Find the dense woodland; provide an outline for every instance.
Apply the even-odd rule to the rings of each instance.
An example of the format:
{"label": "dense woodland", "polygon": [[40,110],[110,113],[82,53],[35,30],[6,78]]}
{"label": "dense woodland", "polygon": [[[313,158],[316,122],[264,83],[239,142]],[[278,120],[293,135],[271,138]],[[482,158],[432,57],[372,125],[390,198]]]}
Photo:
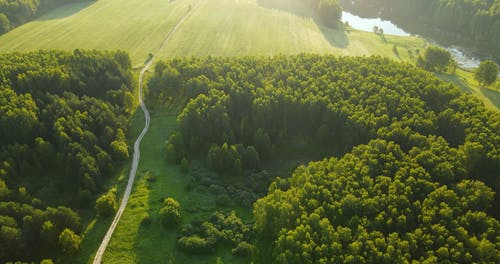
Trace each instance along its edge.
{"label": "dense woodland", "polygon": [[83,0],[0,0],[0,35],[11,30],[12,29],[31,20],[44,13],[59,6],[71,3],[80,2]]}
{"label": "dense woodland", "polygon": [[[148,85],[147,100],[160,104],[173,100],[183,100],[187,103],[178,116],[178,130],[167,142],[167,153],[170,161],[203,159],[209,168],[229,179],[241,174],[253,177],[244,171],[260,171],[262,163],[278,158],[281,149],[294,138],[302,138],[312,146],[330,147],[332,153],[349,153],[340,158],[332,158],[298,168],[288,180],[280,178],[270,185],[268,194],[254,205],[255,230],[256,234],[254,257],[258,263],[309,263],[331,263],[400,262],[415,260],[423,262],[500,262],[500,227],[497,221],[500,185],[500,114],[487,109],[477,98],[462,93],[455,87],[439,80],[432,74],[405,63],[397,63],[381,57],[357,58],[339,58],[331,56],[299,55],[268,58],[205,58],[179,59],[158,63]],[[196,245],[204,243],[203,237],[198,236],[189,241]],[[178,243],[185,249],[188,241],[186,237]]]}
{"label": "dense woodland", "polygon": [[369,17],[378,16],[392,21],[411,32],[421,34],[435,38],[445,42],[460,42],[478,48],[486,50],[492,55],[499,59],[500,49],[500,0],[421,0],[417,1],[411,0],[359,0],[355,1],[347,0],[341,0],[342,7],[347,10],[363,16]]}
{"label": "dense woodland", "polygon": [[123,52],[104,52],[75,50],[74,52],[48,51],[4,54],[0,55],[0,148],[0,261],[38,261],[43,258],[51,258],[69,254],[78,250],[82,228],[78,214],[73,210],[93,205],[94,194],[102,190],[104,182],[112,175],[115,163],[128,158],[128,149],[125,139],[126,127],[133,100],[132,91],[133,83],[130,58]]}

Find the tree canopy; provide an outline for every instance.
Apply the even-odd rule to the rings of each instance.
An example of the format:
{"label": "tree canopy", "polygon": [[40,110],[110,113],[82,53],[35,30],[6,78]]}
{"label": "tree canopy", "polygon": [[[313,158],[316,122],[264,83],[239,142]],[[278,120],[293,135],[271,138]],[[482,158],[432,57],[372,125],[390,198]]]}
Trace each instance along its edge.
{"label": "tree canopy", "polygon": [[[177,119],[179,127],[167,142],[168,149],[177,155],[176,160],[203,154],[211,170],[234,177],[240,168],[246,169],[244,158],[265,162],[275,160],[292,138],[302,138],[309,145],[326,147],[341,157],[327,159],[299,167],[289,179],[278,178],[269,186],[268,195],[254,203],[255,235],[254,262],[293,263],[439,262],[498,262],[500,237],[497,211],[500,187],[500,152],[500,115],[486,108],[479,99],[460,92],[458,88],[437,79],[433,74],[406,63],[398,63],[381,57],[345,58],[301,54],[296,56],[179,59],[163,62],[164,68],[179,72],[177,89],[165,89],[161,81],[148,83],[148,93],[162,96],[147,97],[159,103],[175,98],[186,102]],[[193,234],[179,240],[179,244],[195,251],[210,249],[209,239],[199,234]],[[254,174],[244,173],[251,183]],[[152,78],[162,74],[160,69]],[[214,185],[214,190],[224,190]]]}
{"label": "tree canopy", "polygon": [[475,73],[475,79],[482,85],[488,86],[492,84],[496,81],[498,73],[498,65],[492,61],[490,60],[486,60],[481,62],[478,68]]}
{"label": "tree canopy", "polygon": [[7,32],[16,27],[27,22],[44,13],[50,10],[65,4],[68,4],[77,2],[81,2],[83,0],[0,0],[0,35]]}
{"label": "tree canopy", "polygon": [[[481,262],[498,263],[500,259],[500,223],[486,212],[492,205],[494,192],[482,182],[459,177],[461,153],[454,152],[442,138],[432,138],[428,144],[412,148],[407,154],[395,143],[382,140],[374,140],[365,145],[355,147],[352,152],[339,159],[334,158],[312,163],[297,169],[289,180],[289,189],[279,189],[276,183],[271,185],[268,195],[257,202],[254,211],[258,262],[287,263],[400,263],[416,261],[424,263],[466,263]],[[447,160],[429,162],[431,153],[439,150]]]}
{"label": "tree canopy", "polygon": [[442,72],[450,69],[452,70],[456,67],[456,63],[452,57],[450,52],[442,48],[436,47],[429,47],[425,49],[423,56],[418,56],[416,65],[427,70],[438,72]]}
{"label": "tree canopy", "polygon": [[[126,103],[131,95],[133,83],[129,56],[123,52],[103,52],[75,50],[74,52],[56,51],[44,51],[25,53],[0,54],[0,140],[0,248],[10,250],[0,250],[0,260],[5,261],[22,261],[29,262],[74,253],[79,247],[81,228],[79,216],[71,208],[75,209],[92,204],[92,195],[103,190],[105,181],[113,173],[115,163],[128,157],[128,149],[124,135],[130,110]],[[47,193],[57,193],[61,200],[45,199]],[[47,204],[61,204],[58,208]],[[40,199],[31,194],[41,194]]]}

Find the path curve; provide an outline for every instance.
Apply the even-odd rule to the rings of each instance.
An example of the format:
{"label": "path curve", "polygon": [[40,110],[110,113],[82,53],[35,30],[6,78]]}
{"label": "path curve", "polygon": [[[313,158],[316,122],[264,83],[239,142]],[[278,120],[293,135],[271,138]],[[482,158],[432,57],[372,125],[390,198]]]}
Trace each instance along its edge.
{"label": "path curve", "polygon": [[93,264],[101,264],[104,253],[116,227],[126,207],[131,193],[140,159],[140,144],[143,138],[148,131],[150,126],[150,114],[143,100],[142,94],[143,86],[143,78],[145,73],[152,65],[156,55],[166,44],[182,24],[195,10],[199,6],[199,2],[195,8],[190,8],[186,15],[182,18],[168,34],[161,44],[157,51],[140,72],[139,79],[138,100],[145,117],[145,126],[136,140],[134,144],[134,150],[133,159],[127,185],[119,208],[111,224],[98,249],[94,258]]}

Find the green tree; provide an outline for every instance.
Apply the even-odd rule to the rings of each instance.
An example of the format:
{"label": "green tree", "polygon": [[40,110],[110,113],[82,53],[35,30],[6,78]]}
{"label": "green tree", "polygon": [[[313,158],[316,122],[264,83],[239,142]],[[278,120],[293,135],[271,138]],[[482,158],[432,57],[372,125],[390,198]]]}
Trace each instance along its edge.
{"label": "green tree", "polygon": [[0,13],[0,35],[5,33],[9,31],[11,26],[10,27],[10,22],[6,16],[2,13]]}
{"label": "green tree", "polygon": [[490,60],[486,60],[481,62],[478,68],[477,68],[474,76],[477,81],[483,86],[489,86],[494,83],[496,81],[499,69],[497,64]]}
{"label": "green tree", "polygon": [[96,201],[96,203],[95,208],[98,214],[103,217],[107,217],[111,216],[115,213],[117,209],[116,194],[116,190],[117,189],[113,188],[111,190],[99,197]]}
{"label": "green tree", "polygon": [[317,9],[320,17],[323,23],[327,26],[332,27],[336,27],[341,19],[342,15],[342,10],[338,2],[338,0],[319,0]]}
{"label": "green tree", "polygon": [[425,49],[424,56],[420,56],[417,60],[417,66],[431,71],[442,72],[449,68],[449,67],[454,65],[452,56],[450,52],[444,49],[437,47],[432,46]]}
{"label": "green tree", "polygon": [[181,223],[182,217],[181,212],[180,203],[178,202],[174,199],[169,197],[164,200],[164,202],[163,206],[159,211],[160,220],[162,224],[165,228],[171,228],[176,226]]}
{"label": "green tree", "polygon": [[63,252],[67,254],[72,254],[78,251],[80,247],[81,242],[81,238],[71,230],[67,228],[63,230],[59,236],[59,243],[61,247]]}

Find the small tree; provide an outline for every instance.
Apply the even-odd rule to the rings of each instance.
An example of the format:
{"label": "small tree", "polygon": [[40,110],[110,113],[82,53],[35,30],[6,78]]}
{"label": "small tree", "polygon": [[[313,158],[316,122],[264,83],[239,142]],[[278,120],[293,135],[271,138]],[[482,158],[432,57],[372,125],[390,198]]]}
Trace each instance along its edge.
{"label": "small tree", "polygon": [[117,208],[116,195],[116,189],[114,188],[107,193],[103,195],[96,200],[96,203],[95,208],[100,216],[107,217],[112,215],[116,212]]}
{"label": "small tree", "polygon": [[171,228],[177,226],[181,221],[182,215],[181,217],[180,203],[174,199],[169,197],[164,200],[164,205],[159,211],[160,220],[164,227],[167,228]]}
{"label": "small tree", "polygon": [[71,230],[67,228],[61,232],[61,233],[59,237],[59,243],[61,247],[63,252],[67,254],[72,254],[78,251],[80,247],[81,242],[81,238]]}
{"label": "small tree", "polygon": [[417,58],[417,66],[425,69],[431,71],[439,72],[443,72],[444,70],[452,68],[454,64],[454,62],[450,52],[444,49],[437,47],[429,47],[425,51],[423,55]]}
{"label": "small tree", "polygon": [[324,25],[328,26],[329,27],[336,27],[338,22],[341,20],[342,14],[342,10],[337,0],[320,0],[318,1],[318,5],[317,7],[319,16]]}
{"label": "small tree", "polygon": [[481,62],[475,73],[475,79],[483,86],[489,86],[495,82],[497,78],[498,72],[499,71],[498,67],[493,61],[489,60],[486,60]]}
{"label": "small tree", "polygon": [[0,35],[5,33],[9,31],[11,26],[10,27],[10,23],[7,17],[2,13],[0,13]]}

